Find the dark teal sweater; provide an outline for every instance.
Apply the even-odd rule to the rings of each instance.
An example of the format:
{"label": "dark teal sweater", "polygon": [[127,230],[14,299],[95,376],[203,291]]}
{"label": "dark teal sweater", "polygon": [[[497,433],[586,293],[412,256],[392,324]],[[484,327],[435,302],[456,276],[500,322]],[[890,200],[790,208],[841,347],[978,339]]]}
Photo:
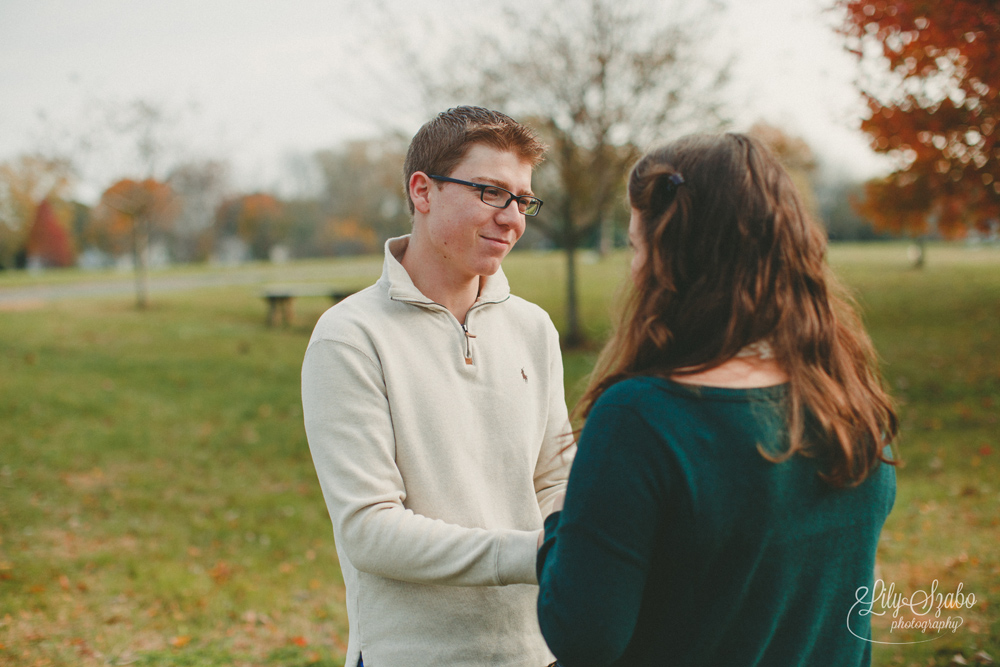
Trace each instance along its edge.
{"label": "dark teal sweater", "polygon": [[[870,644],[853,636],[846,626],[858,587],[872,585],[877,540],[896,493],[893,467],[881,464],[859,487],[833,490],[817,476],[818,460],[798,455],[777,465],[760,455],[757,444],[776,452],[786,445],[784,407],[787,386],[750,389],[695,387],[646,376],[617,383],[602,395],[588,418],[570,476],[564,511],[549,516],[537,564],[540,586],[538,607],[541,630],[552,651],[566,667],[601,665],[849,666],[870,664]],[[852,618],[852,630],[863,637],[871,636],[865,619]]]}

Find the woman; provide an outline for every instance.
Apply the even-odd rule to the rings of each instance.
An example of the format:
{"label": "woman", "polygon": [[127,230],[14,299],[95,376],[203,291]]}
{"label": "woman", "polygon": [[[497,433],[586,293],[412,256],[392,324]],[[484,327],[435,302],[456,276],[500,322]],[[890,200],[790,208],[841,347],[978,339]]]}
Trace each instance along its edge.
{"label": "woman", "polygon": [[560,665],[869,665],[870,635],[869,619],[848,618],[859,587],[871,586],[878,535],[895,497],[895,477],[884,448],[898,432],[895,413],[879,379],[873,347],[825,263],[826,236],[807,214],[787,173],[761,142],[741,134],[687,137],[646,155],[633,167],[627,188],[632,211],[629,233],[634,249],[631,295],[616,331],[602,353],[577,413],[586,418],[563,509],[549,517],[538,558],[540,626]]}

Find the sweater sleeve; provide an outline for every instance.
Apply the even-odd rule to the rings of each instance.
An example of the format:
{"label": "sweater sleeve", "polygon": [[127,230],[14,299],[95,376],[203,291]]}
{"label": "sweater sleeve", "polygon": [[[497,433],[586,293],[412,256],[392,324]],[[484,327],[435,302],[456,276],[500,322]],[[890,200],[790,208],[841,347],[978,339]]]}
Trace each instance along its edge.
{"label": "sweater sleeve", "polygon": [[463,527],[417,514],[403,506],[406,494],[403,478],[395,463],[395,441],[384,380],[379,366],[364,352],[345,342],[321,339],[310,344],[305,356],[302,372],[303,413],[308,442],[339,546],[356,569],[392,579],[420,583],[464,586],[536,583],[532,563],[538,531],[490,530]]}
{"label": "sweater sleeve", "polygon": [[534,487],[543,518],[551,512],[550,508],[555,496],[565,490],[576,449],[566,407],[562,358],[557,332],[550,321],[548,327],[548,349],[550,365],[548,419],[535,470]]}
{"label": "sweater sleeve", "polygon": [[635,629],[666,492],[663,456],[656,437],[639,414],[626,407],[598,402],[585,425],[570,478],[564,511],[551,515],[545,522],[545,541],[537,557],[540,590],[538,609],[541,630],[551,650],[566,667],[609,665],[623,655]]}

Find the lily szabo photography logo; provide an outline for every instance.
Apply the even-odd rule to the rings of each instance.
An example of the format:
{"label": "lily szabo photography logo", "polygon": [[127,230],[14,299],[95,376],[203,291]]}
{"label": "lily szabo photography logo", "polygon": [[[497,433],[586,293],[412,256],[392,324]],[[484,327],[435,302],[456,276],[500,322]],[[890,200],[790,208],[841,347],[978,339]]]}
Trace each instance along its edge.
{"label": "lily szabo photography logo", "polygon": [[[939,582],[935,579],[928,590],[917,589],[908,595],[897,590],[893,582],[887,586],[882,579],[877,579],[871,589],[865,585],[856,590],[856,601],[847,615],[847,627],[851,634],[865,641],[882,644],[909,644],[933,641],[949,633],[954,633],[965,623],[961,610],[973,608],[976,603],[976,595],[963,591],[963,583],[959,583],[954,591],[939,590]],[[865,617],[876,616],[881,617],[890,614],[891,622],[889,629],[891,641],[879,641],[859,634],[859,629],[864,628]],[[914,641],[909,638],[917,631],[929,637]],[[910,631],[903,637],[903,631]]]}

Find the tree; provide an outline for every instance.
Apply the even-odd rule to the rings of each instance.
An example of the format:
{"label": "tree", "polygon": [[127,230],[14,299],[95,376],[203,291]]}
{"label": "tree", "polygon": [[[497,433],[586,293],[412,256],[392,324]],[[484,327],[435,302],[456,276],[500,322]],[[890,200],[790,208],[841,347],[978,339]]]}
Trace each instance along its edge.
{"label": "tree", "polygon": [[69,232],[58,220],[52,204],[46,199],[41,202],[37,208],[35,219],[27,238],[26,245],[26,250],[29,262],[33,261],[44,267],[68,267],[73,265],[75,257],[72,241]]}
{"label": "tree", "polygon": [[179,198],[180,206],[178,216],[173,226],[172,251],[181,261],[204,260],[211,254],[215,214],[225,197],[228,186],[228,166],[223,162],[212,160],[185,162],[173,168],[167,178],[167,182]]}
{"label": "tree", "polygon": [[216,237],[233,236],[240,238],[249,248],[254,259],[263,260],[269,258],[272,247],[286,238],[289,226],[289,219],[285,216],[283,205],[274,196],[264,193],[253,193],[229,199],[222,203],[216,213]]}
{"label": "tree", "polygon": [[1000,4],[993,0],[839,0],[838,5],[845,13],[841,29],[850,50],[858,56],[864,72],[859,87],[871,113],[861,124],[875,151],[894,156],[901,166],[887,177],[868,182],[860,211],[880,229],[920,236],[934,229],[946,237],[960,236],[973,226],[986,230],[1000,215],[1000,145],[997,141],[1000,118]]}
{"label": "tree", "polygon": [[[513,13],[474,37],[477,54],[466,81],[436,81],[432,75],[423,75],[431,100],[457,102],[470,99],[501,109],[538,128],[552,150],[539,172],[537,190],[544,193],[545,207],[530,222],[567,252],[566,328],[562,340],[571,347],[584,341],[577,305],[576,249],[589,239],[600,236],[604,250],[610,245],[614,217],[627,218],[623,209],[624,175],[642,150],[695,129],[714,129],[722,123],[718,93],[726,78],[726,64],[709,65],[698,51],[708,16],[693,16],[679,3],[646,2],[623,0],[556,0],[532,7],[531,21]],[[517,30],[504,31],[510,40],[496,41],[496,25],[518,26]]]}
{"label": "tree", "polygon": [[864,184],[845,174],[827,172],[817,182],[817,199],[820,218],[825,226],[830,241],[869,241],[888,238],[887,232],[876,232],[870,221],[859,215],[857,203],[863,198]]}
{"label": "tree", "polygon": [[765,143],[774,153],[790,176],[809,213],[815,217],[818,213],[818,206],[812,182],[817,166],[815,156],[810,146],[800,137],[789,135],[784,130],[759,120],[748,130],[748,134]]}
{"label": "tree", "polygon": [[378,251],[378,242],[375,231],[370,226],[362,224],[354,218],[340,219],[331,217],[318,226],[314,233],[312,241],[314,246],[324,255],[356,255],[372,253]]}
{"label": "tree", "polygon": [[138,309],[146,308],[148,301],[147,258],[150,236],[168,233],[178,213],[178,204],[176,196],[168,184],[149,178],[142,181],[122,179],[105,190],[97,207],[92,216],[89,231],[89,238],[94,244],[115,254],[122,254],[128,247],[131,251],[136,275],[136,301]]}
{"label": "tree", "polygon": [[72,169],[69,161],[61,158],[51,158],[36,154],[23,155],[12,161],[0,164],[0,269],[17,266],[19,256],[23,257],[29,232],[37,216],[37,208],[43,200],[57,201],[67,195],[71,184]]}
{"label": "tree", "polygon": [[[342,149],[318,151],[314,156],[322,177],[323,189],[321,196],[322,210],[326,220],[319,234],[343,250],[348,247],[333,241],[346,231],[345,225],[359,227],[349,234],[354,240],[371,238],[361,228],[372,230],[375,241],[380,244],[387,239],[407,232],[410,227],[406,201],[401,182],[406,147],[399,136],[388,136],[381,139],[348,142]],[[368,247],[369,243],[362,243],[351,246],[358,250]],[[336,233],[333,228],[341,229]]]}

